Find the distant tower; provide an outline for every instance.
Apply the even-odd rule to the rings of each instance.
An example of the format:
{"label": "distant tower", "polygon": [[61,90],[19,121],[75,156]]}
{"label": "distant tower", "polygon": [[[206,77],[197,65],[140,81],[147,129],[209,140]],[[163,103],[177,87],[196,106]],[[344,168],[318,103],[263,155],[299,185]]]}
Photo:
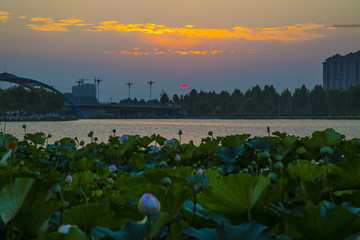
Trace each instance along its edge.
{"label": "distant tower", "polygon": [[97,82],[98,86],[98,101],[100,104],[99,91],[99,86],[101,81],[104,81],[98,78],[100,77],[96,78],[98,79],[94,78],[94,83],[96,84]]}
{"label": "distant tower", "polygon": [[150,86],[150,96],[149,100],[151,103],[151,90],[152,86],[155,82],[151,80],[147,82]]}
{"label": "distant tower", "polygon": [[129,81],[129,82],[125,84],[128,85],[129,89],[129,105],[130,103],[130,98],[131,100],[130,95],[130,91],[131,85],[132,85],[134,84]]}

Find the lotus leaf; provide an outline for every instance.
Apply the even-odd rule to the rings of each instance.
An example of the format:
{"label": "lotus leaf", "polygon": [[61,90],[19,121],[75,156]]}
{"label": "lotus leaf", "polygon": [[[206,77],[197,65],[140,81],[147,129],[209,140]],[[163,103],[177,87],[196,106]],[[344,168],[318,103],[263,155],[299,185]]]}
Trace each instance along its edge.
{"label": "lotus leaf", "polygon": [[201,240],[216,240],[220,239],[233,240],[241,239],[254,240],[266,240],[266,239],[270,240],[275,238],[275,234],[266,230],[268,228],[255,222],[248,224],[244,224],[237,226],[232,226],[227,223],[223,223],[216,228],[215,229],[205,228],[198,230],[188,226],[182,231],[189,236],[195,237]]}
{"label": "lotus leaf", "polygon": [[36,179],[28,178],[16,178],[14,182],[6,185],[1,189],[0,194],[0,214],[3,221],[6,224],[16,216],[23,203],[33,184]]}
{"label": "lotus leaf", "polygon": [[261,176],[257,177],[246,174],[231,174],[227,176],[220,179],[210,188],[206,192],[200,199],[199,197],[199,203],[206,209],[213,212],[229,215],[233,215],[240,214],[246,211],[246,209],[250,210],[256,203],[259,198],[263,193],[266,188],[270,183],[270,181],[268,178]]}

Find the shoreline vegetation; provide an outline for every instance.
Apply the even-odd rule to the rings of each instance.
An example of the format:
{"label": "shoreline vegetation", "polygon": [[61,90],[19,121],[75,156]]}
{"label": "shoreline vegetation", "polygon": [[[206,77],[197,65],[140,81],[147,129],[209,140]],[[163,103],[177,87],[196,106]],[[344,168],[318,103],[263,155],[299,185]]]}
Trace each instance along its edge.
{"label": "shoreline vegetation", "polygon": [[[248,119],[253,120],[264,120],[268,119],[270,120],[277,119],[284,120],[289,119],[287,120],[296,119],[311,119],[318,120],[316,119],[327,120],[360,120],[360,115],[326,116],[322,115],[318,116],[307,115],[295,116],[274,116],[268,115],[270,116],[258,115],[247,115],[245,116],[217,116],[179,117],[169,116],[147,117],[134,117],[114,118],[110,117],[92,118],[86,118],[89,119],[120,119],[118,120],[125,119],[185,119],[212,119],[235,120],[244,120]],[[50,116],[24,116],[18,117],[0,116],[0,122],[15,122],[38,121],[69,121],[80,120],[75,116],[58,116],[54,117]]]}
{"label": "shoreline vegetation", "polygon": [[[160,95],[160,102],[157,98],[147,102],[143,99],[124,99],[117,103],[110,103],[109,106],[128,103],[127,107],[143,105],[145,107],[158,105],[159,107],[174,106],[180,107],[177,113],[171,113],[152,110],[154,112],[136,112],[136,108],[130,110],[124,109],[120,110],[111,108],[95,109],[93,113],[89,109],[88,119],[95,119],[142,118],[157,119],[161,118],[194,119],[360,119],[360,85],[351,87],[347,89],[330,89],[325,91],[321,85],[317,85],[311,90],[304,85],[300,88],[296,88],[293,93],[286,89],[279,94],[274,87],[266,85],[262,88],[257,85],[245,92],[236,89],[231,93],[224,91],[217,93],[213,91],[207,92],[192,90],[188,93],[179,96],[175,93],[171,100],[164,91]],[[0,89],[0,120],[5,121],[39,120],[48,121],[62,120],[71,115],[70,120],[76,118],[73,110],[66,106],[63,98],[59,94],[55,94],[43,89],[28,90],[20,86],[4,90]],[[47,117],[49,115],[56,115],[60,117]],[[96,97],[92,101],[97,102]]]}
{"label": "shoreline vegetation", "polygon": [[61,240],[140,239],[225,239],[228,235],[235,239],[357,239],[360,235],[360,138],[349,139],[332,129],[312,132],[311,136],[297,137],[279,132],[271,132],[267,127],[268,137],[252,137],[248,134],[240,134],[217,137],[210,130],[198,147],[191,142],[182,142],[182,129],[176,138],[167,139],[155,134],[150,136],[128,135],[117,135],[117,129],[112,129],[106,142],[100,142],[92,130],[88,134],[89,144],[76,137],[58,139],[52,144],[48,144],[51,134],[38,133],[28,133],[25,123],[21,128],[24,132],[23,141],[9,134],[0,133],[0,239],[57,239]]}

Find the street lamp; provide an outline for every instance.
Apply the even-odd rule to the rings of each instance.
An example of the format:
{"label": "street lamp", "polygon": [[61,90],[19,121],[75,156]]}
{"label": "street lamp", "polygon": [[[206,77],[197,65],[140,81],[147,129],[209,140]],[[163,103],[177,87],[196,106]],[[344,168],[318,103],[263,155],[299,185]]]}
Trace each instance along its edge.
{"label": "street lamp", "polygon": [[98,86],[98,103],[100,103],[99,94],[99,85],[101,81],[104,81],[98,78],[100,77],[96,78],[98,79],[94,78],[95,85],[97,82]]}
{"label": "street lamp", "polygon": [[150,97],[149,101],[151,104],[151,90],[152,86],[155,82],[151,80],[146,83],[149,83],[150,87]]}
{"label": "street lamp", "polygon": [[128,85],[129,89],[129,105],[130,103],[130,91],[131,85],[132,85],[134,84],[129,81],[129,82],[125,84]]}

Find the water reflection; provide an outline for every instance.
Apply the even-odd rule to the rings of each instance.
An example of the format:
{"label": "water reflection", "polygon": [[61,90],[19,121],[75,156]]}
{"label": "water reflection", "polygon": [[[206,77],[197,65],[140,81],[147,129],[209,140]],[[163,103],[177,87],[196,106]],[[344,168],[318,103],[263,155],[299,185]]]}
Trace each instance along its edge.
{"label": "water reflection", "polygon": [[[113,135],[112,130],[116,129],[116,134],[121,136],[125,134],[132,135],[137,134],[141,136],[149,136],[153,134],[159,134],[166,138],[178,138],[178,130],[181,129],[183,133],[182,138],[182,142],[188,142],[192,139],[195,144],[199,144],[202,138],[207,137],[208,132],[212,131],[215,136],[224,136],[228,135],[248,133],[254,136],[263,136],[267,135],[267,126],[270,126],[272,132],[276,131],[285,132],[291,135],[300,136],[309,136],[314,131],[328,128],[332,128],[341,133],[346,135],[347,140],[355,137],[360,138],[360,120],[230,120],[208,119],[118,119],[114,120],[84,120],[61,122],[6,122],[6,132],[14,135],[19,138],[22,138],[24,133],[22,125],[27,124],[27,132],[32,133],[40,131],[46,134],[51,133],[53,137],[53,141],[58,140],[64,137],[73,137],[77,136],[80,140],[89,141],[87,135],[90,131],[94,131],[94,136],[99,138],[99,141],[107,142],[109,135]],[[0,125],[4,129],[4,122]]]}

